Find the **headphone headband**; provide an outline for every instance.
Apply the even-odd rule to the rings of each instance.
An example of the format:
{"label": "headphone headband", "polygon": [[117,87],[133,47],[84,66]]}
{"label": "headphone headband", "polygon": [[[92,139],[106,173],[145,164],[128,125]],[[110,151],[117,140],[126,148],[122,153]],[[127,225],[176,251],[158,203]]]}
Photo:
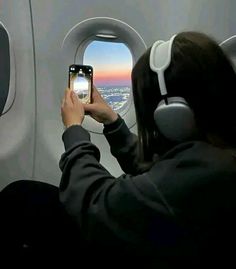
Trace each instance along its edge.
{"label": "headphone headband", "polygon": [[166,96],[167,95],[167,91],[164,76],[164,71],[167,69],[171,62],[171,59],[172,45],[176,35],[173,35],[170,40],[166,41],[159,40],[154,43],[151,49],[150,56],[150,66],[151,70],[157,73],[159,82],[160,90],[162,96]]}
{"label": "headphone headband", "polygon": [[149,61],[150,67],[152,71],[156,72],[158,77],[159,87],[162,98],[154,112],[154,119],[157,127],[160,132],[163,136],[172,141],[180,142],[185,141],[195,136],[197,129],[196,130],[195,118],[193,112],[184,98],[179,96],[171,97],[167,97],[167,91],[164,74],[165,71],[169,66],[171,62],[171,55],[173,42],[176,36],[177,35],[173,35],[169,41],[165,41],[159,40],[154,43],[151,49]]}

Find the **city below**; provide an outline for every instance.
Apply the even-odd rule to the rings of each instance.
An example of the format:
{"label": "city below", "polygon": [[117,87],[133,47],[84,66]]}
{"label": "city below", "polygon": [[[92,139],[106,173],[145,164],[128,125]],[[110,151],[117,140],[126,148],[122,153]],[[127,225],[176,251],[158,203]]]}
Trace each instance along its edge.
{"label": "city below", "polygon": [[97,87],[102,96],[106,101],[112,108],[113,110],[117,110],[121,108],[127,101],[130,95],[131,88],[129,87],[131,86],[104,86],[102,87]]}

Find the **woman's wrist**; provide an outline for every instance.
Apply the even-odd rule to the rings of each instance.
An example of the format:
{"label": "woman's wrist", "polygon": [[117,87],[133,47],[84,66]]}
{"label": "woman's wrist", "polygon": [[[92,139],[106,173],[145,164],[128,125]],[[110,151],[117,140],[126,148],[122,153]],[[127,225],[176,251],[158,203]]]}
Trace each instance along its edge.
{"label": "woman's wrist", "polygon": [[110,115],[110,117],[104,121],[103,122],[104,125],[109,125],[115,122],[118,118],[118,114],[114,112]]}
{"label": "woman's wrist", "polygon": [[119,114],[117,114],[118,116],[116,120],[111,123],[106,125],[104,123],[104,127],[103,131],[104,133],[108,133],[113,131],[117,129],[118,127],[119,129],[119,126],[123,123],[123,119],[121,118]]}
{"label": "woman's wrist", "polygon": [[82,124],[78,122],[76,123],[70,123],[66,125],[65,126],[66,130],[67,129],[72,126],[79,126]]}

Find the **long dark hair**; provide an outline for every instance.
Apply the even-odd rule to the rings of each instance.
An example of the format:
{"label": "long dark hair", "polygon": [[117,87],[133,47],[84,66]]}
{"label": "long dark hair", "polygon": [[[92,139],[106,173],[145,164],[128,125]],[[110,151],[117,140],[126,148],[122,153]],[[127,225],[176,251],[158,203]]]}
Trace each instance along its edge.
{"label": "long dark hair", "polygon": [[[183,32],[177,35],[173,43],[171,63],[165,73],[165,79],[169,96],[180,96],[185,98],[194,112],[198,128],[202,134],[215,134],[231,146],[236,146],[236,75],[230,61],[216,42],[204,34],[195,32]],[[152,161],[154,155],[160,148],[160,143],[158,143],[162,137],[158,132],[153,116],[154,111],[161,99],[157,75],[150,68],[149,63],[150,49],[148,49],[135,65],[132,72],[133,94],[138,128],[140,161],[144,162],[148,162]]]}

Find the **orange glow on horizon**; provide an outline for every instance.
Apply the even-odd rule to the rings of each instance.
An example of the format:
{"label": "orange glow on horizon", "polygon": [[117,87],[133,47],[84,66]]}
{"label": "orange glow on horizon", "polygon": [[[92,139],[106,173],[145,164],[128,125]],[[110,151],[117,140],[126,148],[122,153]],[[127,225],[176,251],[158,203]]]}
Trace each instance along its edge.
{"label": "orange glow on horizon", "polygon": [[105,83],[111,84],[112,82],[117,83],[125,83],[130,82],[131,78],[131,71],[129,70],[120,70],[104,71],[100,70],[95,73],[94,74],[94,83],[97,84],[107,84]]}

